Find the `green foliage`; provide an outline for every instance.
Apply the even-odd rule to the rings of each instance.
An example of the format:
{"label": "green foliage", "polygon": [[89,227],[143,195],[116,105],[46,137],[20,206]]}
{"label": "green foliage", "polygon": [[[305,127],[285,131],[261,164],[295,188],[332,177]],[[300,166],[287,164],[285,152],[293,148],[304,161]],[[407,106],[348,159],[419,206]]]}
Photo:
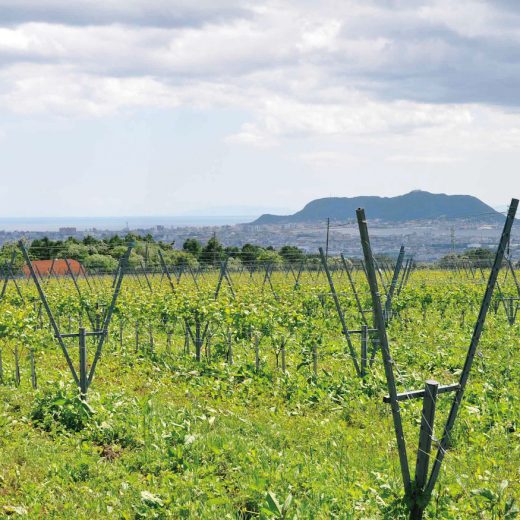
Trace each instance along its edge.
{"label": "green foliage", "polygon": [[66,389],[62,383],[52,388],[41,394],[36,396],[33,408],[31,412],[30,417],[33,422],[47,431],[51,431],[55,429],[62,429],[73,432],[79,432],[85,427],[93,412],[87,402],[82,399],[78,393],[74,393]]}
{"label": "green foliage", "polygon": [[224,249],[222,245],[216,237],[211,237],[208,241],[206,245],[202,249],[200,255],[200,260],[203,264],[216,266],[219,262],[223,260],[224,256]]}
{"label": "green foliage", "polygon": [[[219,270],[215,268],[198,277],[198,287],[188,273],[175,281],[176,291],[155,275],[152,294],[143,279],[125,278],[108,339],[85,404],[71,387],[71,375],[45,321],[40,329],[34,287],[24,286],[27,303],[22,305],[11,285],[0,305],[0,345],[5,379],[0,385],[0,515],[24,514],[30,518],[216,518],[261,519],[284,518],[407,519],[390,410],[381,400],[387,391],[379,351],[365,381],[355,376],[325,276],[304,272],[297,289],[291,273],[275,269],[271,278],[276,297],[267,282],[262,288],[264,273],[232,273],[235,299],[224,283],[217,299],[213,297]],[[442,471],[424,519],[446,520],[455,518],[510,519],[518,517],[518,486],[520,409],[518,343],[520,323],[509,326],[501,308],[490,314]],[[433,378],[444,384],[457,382],[484,288],[482,283],[447,272],[423,271],[414,273],[410,283],[396,299],[388,332],[399,390],[423,388],[425,379]],[[112,277],[96,278],[97,296],[79,301],[74,288],[54,279],[45,285],[51,305],[66,328],[71,315],[71,331],[77,331],[79,310],[110,299]],[[414,462],[422,403],[415,401],[400,404],[410,460]],[[346,277],[333,272],[339,297],[349,328],[359,328],[361,320]],[[203,361],[196,363],[192,338],[186,350],[185,325],[195,334],[197,324],[208,328],[209,346],[202,345]],[[439,437],[451,403],[449,394],[438,397],[435,439]],[[34,392],[30,383],[28,348],[35,349],[40,390]],[[370,296],[362,271],[354,273],[363,309],[370,309]],[[20,350],[21,386],[14,385],[13,347]],[[500,285],[505,294],[515,294],[511,277]],[[66,346],[76,365],[77,344],[73,338]],[[312,351],[317,347],[317,376],[313,374]],[[281,344],[286,353],[286,371],[281,370]],[[88,359],[91,364],[95,343],[89,338]],[[228,363],[229,336],[232,343],[234,364]],[[161,250],[174,263],[168,244]],[[351,336],[358,353],[359,336]],[[138,345],[134,333],[139,323]],[[153,331],[153,350],[148,331]]]}
{"label": "green foliage", "polygon": [[84,260],[84,267],[94,272],[108,272],[113,271],[117,268],[118,262],[113,257],[106,255],[97,254],[93,254]]}
{"label": "green foliage", "polygon": [[188,238],[184,243],[183,246],[183,250],[187,253],[188,253],[197,259],[198,259],[202,251],[202,246],[198,240],[192,238]]}
{"label": "green foliage", "polygon": [[292,263],[297,263],[302,261],[304,257],[303,251],[295,246],[285,245],[280,250],[279,254],[283,258],[285,262]]}

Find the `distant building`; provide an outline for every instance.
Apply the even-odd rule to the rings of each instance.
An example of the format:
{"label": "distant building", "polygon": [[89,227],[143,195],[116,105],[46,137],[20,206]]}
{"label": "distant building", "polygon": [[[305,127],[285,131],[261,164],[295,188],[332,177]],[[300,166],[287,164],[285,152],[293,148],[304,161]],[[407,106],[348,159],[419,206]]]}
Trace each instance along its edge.
{"label": "distant building", "polygon": [[[37,275],[44,277],[54,275],[61,276],[69,274],[69,265],[73,275],[78,275],[84,272],[84,268],[77,260],[71,259],[57,259],[53,260],[38,260],[32,261],[32,265]],[[30,276],[30,271],[28,265],[23,265],[23,271],[26,276]]]}
{"label": "distant building", "polygon": [[75,227],[60,227],[59,229],[59,233],[64,234],[74,234],[77,232],[77,228]]}

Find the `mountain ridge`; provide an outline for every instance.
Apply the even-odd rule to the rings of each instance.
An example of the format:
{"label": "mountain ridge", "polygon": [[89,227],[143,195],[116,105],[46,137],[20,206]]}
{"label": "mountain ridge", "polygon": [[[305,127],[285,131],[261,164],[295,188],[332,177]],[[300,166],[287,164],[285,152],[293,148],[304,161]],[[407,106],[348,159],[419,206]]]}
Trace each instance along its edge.
{"label": "mountain ridge", "polygon": [[291,215],[282,215],[264,214],[250,224],[256,225],[267,224],[300,223],[318,221],[329,218],[342,221],[355,218],[355,210],[360,207],[366,209],[367,218],[393,222],[417,220],[428,220],[444,218],[460,218],[482,216],[482,220],[489,220],[493,221],[504,218],[500,213],[476,197],[469,195],[459,195],[435,194],[425,191],[415,190],[405,194],[393,197],[366,196],[348,197],[329,197],[312,200],[299,211]]}

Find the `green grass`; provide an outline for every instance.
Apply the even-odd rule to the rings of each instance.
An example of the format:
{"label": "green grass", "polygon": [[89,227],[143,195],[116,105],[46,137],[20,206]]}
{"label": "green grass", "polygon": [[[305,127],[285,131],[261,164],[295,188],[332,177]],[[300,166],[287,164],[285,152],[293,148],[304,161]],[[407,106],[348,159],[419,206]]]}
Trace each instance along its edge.
{"label": "green grass", "polygon": [[[143,348],[136,354],[132,326],[125,328],[123,349],[118,344],[116,326],[88,394],[89,411],[80,401],[61,353],[46,331],[25,331],[25,338],[11,334],[2,339],[4,382],[0,386],[0,517],[68,518],[231,518],[340,518],[407,518],[390,409],[381,399],[386,392],[380,354],[365,384],[356,377],[333,311],[315,321],[325,325],[317,379],[307,365],[299,366],[306,355],[302,348],[306,331],[292,333],[288,346],[286,375],[276,367],[274,349],[268,337],[261,342],[262,369],[256,373],[250,340],[236,339],[234,345],[235,364],[230,366],[223,361],[224,339],[215,336],[212,360],[199,363],[183,353],[183,336],[179,329],[174,336],[171,355],[166,352],[166,334],[156,331],[153,354]],[[510,328],[502,313],[491,313],[452,440],[426,519],[478,518],[513,519],[520,496],[520,414],[519,323]],[[477,308],[459,303],[445,311],[432,305],[426,314],[412,296],[432,290],[445,291],[437,282],[422,288],[418,282],[403,294],[401,315],[391,323],[389,334],[398,372],[399,390],[422,388],[425,378],[436,377],[443,385],[457,381]],[[36,347],[39,390],[32,390],[26,350],[21,357],[21,387],[14,386],[12,350],[15,341]],[[402,406],[411,470],[414,466],[421,402],[413,402]],[[436,436],[440,436],[450,403],[449,395],[439,396]],[[464,307],[466,314],[463,325],[459,313]],[[14,304],[6,310],[18,313]]]}

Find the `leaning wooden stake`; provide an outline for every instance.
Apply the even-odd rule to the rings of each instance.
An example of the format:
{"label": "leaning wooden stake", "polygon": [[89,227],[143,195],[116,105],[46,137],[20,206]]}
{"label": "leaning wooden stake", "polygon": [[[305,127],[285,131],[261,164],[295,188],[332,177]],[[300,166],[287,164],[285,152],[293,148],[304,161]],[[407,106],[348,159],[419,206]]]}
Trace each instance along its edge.
{"label": "leaning wooden stake", "polygon": [[88,387],[88,372],[87,361],[86,338],[86,330],[82,326],[79,330],[79,366],[80,392],[82,397],[85,398],[87,393]]}
{"label": "leaning wooden stake", "polygon": [[30,348],[30,357],[31,377],[31,381],[33,389],[37,389],[37,378],[35,362],[34,348]]}
{"label": "leaning wooden stake", "polygon": [[430,456],[433,434],[433,428],[435,416],[436,402],[439,385],[438,381],[428,380],[425,385],[421,421],[419,443],[417,454],[415,474],[414,497],[414,503],[411,509],[410,518],[414,520],[421,520],[423,511],[418,499],[423,492],[427,481]]}
{"label": "leaning wooden stake", "polygon": [[228,363],[232,366],[234,361],[233,358],[233,352],[232,337],[231,330],[228,326],[227,334],[228,352]]}
{"label": "leaning wooden stake", "polygon": [[398,400],[395,379],[393,371],[393,361],[390,355],[386,330],[385,321],[378,285],[375,264],[371,249],[365,214],[364,209],[358,209],[356,213],[365,262],[366,272],[373,303],[374,317],[374,323],[378,333],[379,339],[379,345],[382,351],[384,367],[390,399],[391,408],[400,462],[403,483],[406,495],[411,495],[412,488],[404,435]]}
{"label": "leaning wooden stake", "polygon": [[26,262],[28,268],[48,317],[51,330],[53,330],[55,337],[58,341],[74,380],[82,392],[87,389],[90,385],[94,376],[97,363],[100,359],[117,299],[119,295],[123,278],[128,264],[128,261],[133,245],[130,245],[124,255],[120,260],[119,265],[114,282],[114,290],[111,302],[106,313],[103,318],[102,326],[100,327],[94,323],[92,328],[99,329],[93,332],[84,334],[96,336],[98,341],[92,364],[86,378],[86,385],[80,381],[80,377],[71,359],[66,346],[64,342],[64,338],[77,337],[82,334],[62,334],[50,307],[44,291],[27,252],[24,243],[20,240],[18,244]]}
{"label": "leaning wooden stake", "polygon": [[[518,199],[512,199],[491,272],[489,278],[459,383],[454,385],[440,386],[435,381],[427,381],[425,391],[412,391],[397,395],[393,370],[393,362],[390,356],[382,307],[377,284],[377,278],[370,245],[364,210],[358,209],[357,214],[362,244],[366,263],[367,275],[374,305],[374,315],[382,351],[389,396],[383,400],[391,404],[405,493],[410,503],[410,519],[420,520],[430,500],[433,489],[438,478],[442,462],[448,448],[449,439],[459,410],[474,358],[483,329],[485,320],[497,282],[498,274],[509,238],[518,206]],[[415,485],[411,484],[407,454],[398,402],[423,397],[423,407],[419,445],[416,464]],[[428,470],[434,422],[436,400],[437,394],[456,392],[429,478]]]}
{"label": "leaning wooden stake", "polygon": [[402,244],[395,267],[390,287],[389,287],[385,304],[384,312],[385,314],[385,320],[388,324],[391,318],[392,301],[395,289],[398,281],[402,266],[405,250],[404,246]]}
{"label": "leaning wooden stake", "polygon": [[282,373],[286,374],[286,354],[285,343],[285,339],[283,339],[281,345],[281,363]]}
{"label": "leaning wooden stake", "polygon": [[361,377],[364,378],[367,372],[367,360],[368,338],[368,330],[369,330],[367,325],[362,325],[361,330]]}
{"label": "leaning wooden stake", "polygon": [[360,376],[361,372],[355,351],[352,342],[349,330],[346,324],[345,318],[343,313],[341,307],[330,272],[328,268],[327,262],[322,248],[320,246],[319,250],[321,261],[327,277],[331,292],[340,321],[343,333],[346,339],[350,355],[357,375]]}
{"label": "leaning wooden stake", "polygon": [[486,289],[465,362],[459,383],[460,388],[455,395],[451,408],[438,449],[429,480],[424,492],[423,501],[426,505],[428,502],[438,477],[442,462],[448,447],[449,440],[462,400],[478,345],[483,329],[486,316],[489,308],[501,265],[504,257],[506,247],[509,241],[512,227],[519,203],[518,199],[512,199],[502,233],[500,241],[489,277]]}
{"label": "leaning wooden stake", "polygon": [[18,346],[16,343],[14,348],[15,366],[15,385],[18,387],[20,385],[21,379],[20,375],[19,354]]}
{"label": "leaning wooden stake", "polygon": [[256,336],[255,339],[255,370],[258,372],[260,369],[260,361],[259,344],[260,340],[259,336]]}

